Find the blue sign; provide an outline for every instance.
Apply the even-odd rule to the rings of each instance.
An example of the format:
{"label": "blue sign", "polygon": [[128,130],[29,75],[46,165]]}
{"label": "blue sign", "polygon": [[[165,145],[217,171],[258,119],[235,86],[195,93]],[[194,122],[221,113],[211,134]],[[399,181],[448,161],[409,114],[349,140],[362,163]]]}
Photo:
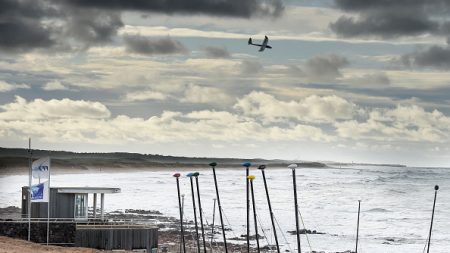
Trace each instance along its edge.
{"label": "blue sign", "polygon": [[31,200],[43,200],[44,198],[44,183],[40,183],[42,184],[33,185],[31,188]]}

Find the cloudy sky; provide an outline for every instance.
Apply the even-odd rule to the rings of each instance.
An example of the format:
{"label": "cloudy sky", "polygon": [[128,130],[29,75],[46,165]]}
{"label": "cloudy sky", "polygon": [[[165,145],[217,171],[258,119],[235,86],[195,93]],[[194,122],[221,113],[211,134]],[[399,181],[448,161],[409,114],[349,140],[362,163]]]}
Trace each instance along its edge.
{"label": "cloudy sky", "polygon": [[[352,162],[398,163],[416,166],[450,166],[450,2],[442,0],[221,0],[127,0],[0,0],[0,147],[27,147],[27,138],[32,137],[34,148],[97,152],[121,151],[171,155],[219,157],[272,158]],[[269,36],[272,49],[259,53],[258,48],[247,45],[248,37],[259,43],[265,35]]]}

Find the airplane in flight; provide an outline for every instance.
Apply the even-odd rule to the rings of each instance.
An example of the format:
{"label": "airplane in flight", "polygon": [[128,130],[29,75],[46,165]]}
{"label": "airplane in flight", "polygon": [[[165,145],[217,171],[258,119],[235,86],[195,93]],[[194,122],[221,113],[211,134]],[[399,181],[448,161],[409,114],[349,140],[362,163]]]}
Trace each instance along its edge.
{"label": "airplane in flight", "polygon": [[267,48],[272,49],[272,47],[268,45],[268,40],[269,40],[267,36],[265,36],[265,38],[263,42],[263,44],[255,44],[252,42],[252,38],[249,38],[248,43],[250,45],[258,46],[260,47],[259,52],[261,52],[265,50]]}

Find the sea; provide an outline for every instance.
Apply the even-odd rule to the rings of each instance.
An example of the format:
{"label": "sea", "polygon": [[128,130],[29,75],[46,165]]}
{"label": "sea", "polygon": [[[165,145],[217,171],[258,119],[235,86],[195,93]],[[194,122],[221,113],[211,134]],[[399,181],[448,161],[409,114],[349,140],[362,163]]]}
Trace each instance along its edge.
{"label": "sea", "polygon": [[[436,184],[440,187],[438,191],[431,239],[430,252],[437,253],[450,253],[450,168],[423,168],[355,165],[342,168],[296,168],[296,176],[299,208],[302,220],[301,227],[322,233],[318,234],[301,235],[301,252],[319,251],[328,252],[355,250],[356,231],[358,214],[358,201],[361,201],[359,240],[358,252],[375,253],[401,253],[424,252],[429,232]],[[105,200],[106,211],[133,209],[157,210],[167,216],[179,217],[178,199],[176,181],[173,175],[176,171],[181,173],[180,182],[181,192],[184,196],[184,211],[186,220],[194,220],[190,181],[185,175],[189,172],[200,172],[199,185],[204,216],[208,224],[212,223],[216,195],[212,170],[206,166],[190,169],[175,170],[164,168],[149,171],[128,169],[123,171],[108,172],[100,170],[83,173],[54,174],[51,179],[52,186],[67,187],[71,186],[108,187],[121,187],[121,193],[106,195]],[[295,231],[295,215],[292,170],[287,168],[266,167],[265,172],[274,215],[276,219],[278,239],[283,252],[297,250],[296,236],[288,231]],[[227,238],[236,238],[246,234],[246,185],[245,168],[221,168],[219,164],[216,169],[217,179],[225,226],[231,230],[226,231]],[[261,246],[275,244],[261,171],[252,167],[249,173],[257,177],[253,180],[258,224],[258,233],[265,236],[260,242]],[[21,187],[28,184],[28,175],[0,175],[0,207],[21,206]],[[215,217],[215,225],[220,223],[219,214],[216,202]],[[255,235],[252,211],[251,234]],[[218,242],[222,241],[222,237],[219,233],[214,239]],[[245,241],[226,240],[244,245]]]}

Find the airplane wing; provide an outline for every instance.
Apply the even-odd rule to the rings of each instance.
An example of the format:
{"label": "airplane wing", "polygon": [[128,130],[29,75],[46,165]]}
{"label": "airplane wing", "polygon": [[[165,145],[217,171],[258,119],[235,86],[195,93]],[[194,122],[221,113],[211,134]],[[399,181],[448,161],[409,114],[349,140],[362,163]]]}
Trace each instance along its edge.
{"label": "airplane wing", "polygon": [[262,44],[267,46],[268,42],[268,38],[266,35],[265,38],[263,42],[264,43]]}
{"label": "airplane wing", "polygon": [[260,52],[264,51],[266,47],[268,47],[267,43],[268,45],[268,38],[266,35],[262,45],[260,47],[259,52]]}

